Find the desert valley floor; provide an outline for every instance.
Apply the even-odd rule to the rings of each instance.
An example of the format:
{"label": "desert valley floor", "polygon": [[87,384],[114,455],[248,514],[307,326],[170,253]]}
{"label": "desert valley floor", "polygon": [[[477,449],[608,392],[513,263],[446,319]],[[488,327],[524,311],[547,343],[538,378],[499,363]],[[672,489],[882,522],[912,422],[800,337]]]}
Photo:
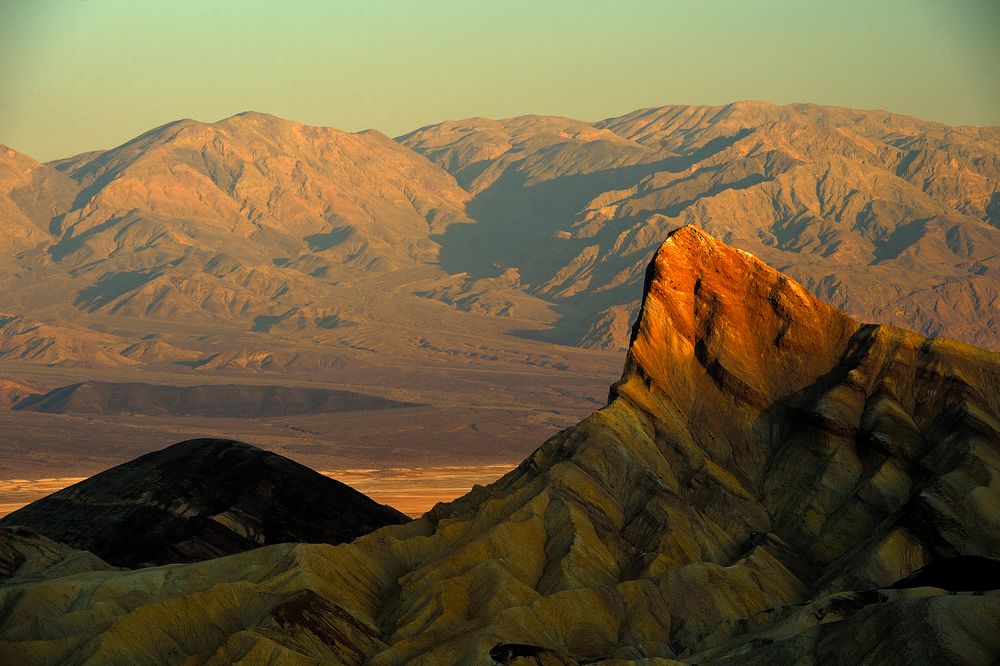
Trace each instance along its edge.
{"label": "desert valley floor", "polygon": [[[555,432],[576,422],[603,404],[609,387],[620,374],[620,353],[550,347],[550,356],[591,368],[590,372],[539,368],[462,369],[461,364],[385,369],[395,378],[381,388],[370,375],[344,378],[334,386],[320,379],[297,381],[292,387],[368,389],[402,401],[423,402],[412,406],[261,418],[212,418],[173,415],[48,413],[0,410],[0,515],[69,484],[139,455],[191,437],[224,436],[250,442],[304,463],[410,515],[419,515],[439,501],[453,499],[477,484],[485,484],[499,478]],[[81,370],[77,376],[64,370],[0,362],[0,371],[35,386],[62,386],[85,380],[110,382],[135,381],[135,377],[112,371]],[[287,377],[261,372],[210,378],[215,384],[287,384]],[[142,381],[174,386],[208,383],[195,373],[142,374]]]}

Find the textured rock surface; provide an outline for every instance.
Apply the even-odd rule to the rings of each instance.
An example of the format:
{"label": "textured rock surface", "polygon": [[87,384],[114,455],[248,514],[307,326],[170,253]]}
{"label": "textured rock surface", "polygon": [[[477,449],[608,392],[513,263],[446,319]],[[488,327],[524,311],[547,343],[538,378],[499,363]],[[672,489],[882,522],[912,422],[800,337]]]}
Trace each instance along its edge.
{"label": "textured rock surface", "polygon": [[646,272],[646,290],[623,372],[605,408],[548,441],[509,475],[407,525],[384,528],[344,546],[278,545],[212,561],[129,572],[95,573],[0,587],[0,649],[20,660],[48,663],[126,661],[220,663],[570,663],[590,660],[747,663],[838,661],[865,663],[927,659],[970,664],[987,662],[1000,652],[1000,595],[989,589],[955,593],[932,587],[887,588],[925,566],[955,556],[998,557],[1000,538],[1000,356],[955,342],[927,339],[890,327],[858,324],[748,254],[729,248],[694,227],[683,227],[665,240]]}
{"label": "textured rock surface", "polygon": [[116,569],[90,552],[74,549],[52,540],[29,529],[21,527],[0,527],[0,584],[10,584],[19,580],[38,580],[94,571],[110,571]]}
{"label": "textured rock surface", "polygon": [[0,145],[0,250],[11,255],[37,245],[54,241],[49,231],[50,220],[71,207],[78,188],[72,179],[53,168],[42,164],[8,147]]}
{"label": "textured rock surface", "polygon": [[287,459],[240,442],[202,439],[183,442],[124,464],[45,497],[0,519],[0,525],[25,527],[79,549],[93,552],[117,566],[132,566],[195,561],[241,552],[266,544],[289,542],[344,543],[385,525],[405,523],[410,519],[393,509],[377,503],[352,488]]}

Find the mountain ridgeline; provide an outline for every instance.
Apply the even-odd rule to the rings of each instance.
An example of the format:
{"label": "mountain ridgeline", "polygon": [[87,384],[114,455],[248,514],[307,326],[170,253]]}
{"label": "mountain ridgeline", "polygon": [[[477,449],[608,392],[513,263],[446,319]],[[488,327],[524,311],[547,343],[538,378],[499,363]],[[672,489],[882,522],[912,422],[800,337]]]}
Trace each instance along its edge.
{"label": "mountain ridgeline", "polygon": [[862,320],[901,325],[925,335],[949,337],[997,350],[1000,314],[1000,128],[953,127],[889,113],[817,106],[741,102],[719,107],[661,107],[591,123],[556,117],[528,116],[499,121],[476,118],[432,125],[393,140],[373,131],[352,134],[248,112],[212,124],[183,120],[161,126],[113,149],[40,164],[7,148],[0,153],[0,240],[9,259],[0,272],[0,359],[94,367],[196,366],[209,371],[209,360],[295,350],[301,363],[319,367],[366,344],[386,341],[401,358],[427,355],[429,346],[405,332],[432,323],[449,333],[430,345],[458,352],[470,322],[494,321],[492,328],[528,337],[604,349],[625,349],[647,258],[669,231],[691,223],[783,270],[816,296]]}
{"label": "mountain ridgeline", "polygon": [[[921,661],[967,664],[989,663],[1000,651],[1000,561],[1000,355],[957,342],[927,338],[890,326],[858,323],[749,253],[728,246],[693,225],[670,232],[643,273],[644,290],[621,375],[604,408],[551,438],[505,477],[404,525],[385,527],[344,545],[281,544],[197,563],[123,572],[68,547],[60,560],[51,553],[0,588],[0,651],[23,663],[116,662],[423,664],[452,663],[876,663]],[[39,537],[25,537],[12,548],[20,554],[40,551]]]}

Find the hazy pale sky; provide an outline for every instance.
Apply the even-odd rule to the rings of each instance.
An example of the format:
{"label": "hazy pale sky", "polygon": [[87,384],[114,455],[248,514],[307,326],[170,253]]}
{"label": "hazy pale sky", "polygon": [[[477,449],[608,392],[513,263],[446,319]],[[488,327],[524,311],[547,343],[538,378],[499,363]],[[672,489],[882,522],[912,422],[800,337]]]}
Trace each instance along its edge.
{"label": "hazy pale sky", "polygon": [[504,117],[529,113],[554,114],[593,120],[662,104],[719,104],[746,98],[783,103],[801,101],[888,110],[955,124],[1000,125],[1000,0],[742,0],[493,1],[399,0],[0,0],[0,141],[42,161],[114,146],[159,124],[186,116],[210,122],[249,109],[305,122],[355,131],[372,127],[393,136],[437,121],[473,116]]}

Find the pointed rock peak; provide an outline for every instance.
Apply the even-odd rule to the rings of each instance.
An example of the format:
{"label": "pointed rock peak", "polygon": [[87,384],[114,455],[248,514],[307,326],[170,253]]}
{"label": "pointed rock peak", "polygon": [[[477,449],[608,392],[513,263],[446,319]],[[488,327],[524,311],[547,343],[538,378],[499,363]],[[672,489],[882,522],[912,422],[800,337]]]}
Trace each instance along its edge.
{"label": "pointed rock peak", "polygon": [[694,400],[707,373],[718,389],[761,407],[810,381],[836,363],[858,324],[842,313],[812,296],[801,285],[744,251],[732,248],[695,226],[684,226],[672,232],[658,249],[647,270],[641,310],[633,328],[625,374],[617,387],[619,393],[634,375],[669,392],[681,392],[686,400]]}

